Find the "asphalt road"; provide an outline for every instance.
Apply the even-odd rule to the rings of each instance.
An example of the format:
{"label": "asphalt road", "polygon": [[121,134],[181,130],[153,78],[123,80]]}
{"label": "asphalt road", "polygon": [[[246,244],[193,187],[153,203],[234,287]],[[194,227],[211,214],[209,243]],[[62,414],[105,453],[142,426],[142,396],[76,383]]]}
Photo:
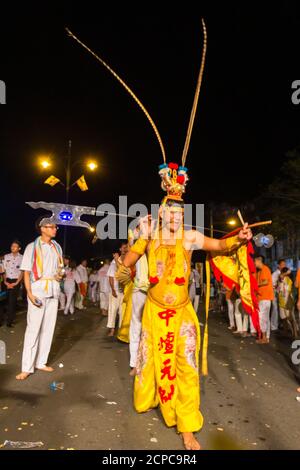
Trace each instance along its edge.
{"label": "asphalt road", "polygon": [[[92,307],[87,310],[65,318],[60,311],[49,363],[56,368],[52,374],[38,371],[26,381],[18,382],[14,377],[20,370],[23,339],[26,316],[24,312],[18,314],[16,326],[11,330],[4,326],[0,330],[0,339],[5,341],[7,350],[7,364],[0,367],[0,444],[6,440],[19,441],[40,441],[44,443],[42,449],[126,449],[165,450],[182,449],[182,442],[175,430],[166,428],[157,409],[140,415],[134,411],[132,404],[132,379],[129,375],[128,346],[106,336],[106,320]],[[226,317],[218,311],[210,314],[209,343],[209,376],[201,379],[201,408],[205,421],[204,426],[198,437],[204,449],[300,449],[300,403],[296,401],[297,380],[290,365],[291,339],[274,335],[270,345],[257,345],[252,338],[243,339],[235,337],[228,331]],[[64,390],[51,391],[49,385],[53,380],[64,383]]]}

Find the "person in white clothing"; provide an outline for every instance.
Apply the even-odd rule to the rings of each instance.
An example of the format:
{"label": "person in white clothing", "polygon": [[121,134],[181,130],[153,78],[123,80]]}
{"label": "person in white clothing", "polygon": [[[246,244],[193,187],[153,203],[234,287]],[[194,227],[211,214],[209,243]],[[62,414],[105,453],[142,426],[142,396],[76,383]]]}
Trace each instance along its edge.
{"label": "person in white clothing", "polygon": [[278,328],[279,320],[278,299],[278,293],[277,289],[279,284],[279,278],[281,273],[281,269],[286,268],[286,263],[284,259],[280,259],[278,262],[277,268],[272,274],[272,281],[274,292],[274,299],[272,300],[271,315],[271,331],[276,331]]}
{"label": "person in white clothing", "polygon": [[98,275],[98,271],[95,269],[94,268],[89,276],[89,297],[91,301],[95,304],[96,304],[97,300],[97,292],[99,284],[97,283],[99,282]]}
{"label": "person in white clothing", "polygon": [[72,260],[70,260],[69,265],[65,269],[64,287],[64,291],[66,298],[66,304],[64,309],[64,313],[66,316],[69,312],[72,316],[74,313],[74,301],[76,289],[76,283],[78,286],[80,282],[80,278],[76,269],[76,263]]}
{"label": "person in white clothing", "polygon": [[[22,256],[20,253],[21,245],[17,240],[11,243],[11,252],[5,255],[3,261],[4,279],[4,283],[7,289],[7,326],[12,327],[15,320],[16,314],[17,300],[19,292],[20,284],[23,278],[23,273],[20,269],[21,264],[22,260]],[[2,318],[0,314],[0,324],[2,324]]]}
{"label": "person in white clothing", "polygon": [[99,269],[98,274],[98,278],[100,294],[100,309],[101,313],[104,317],[108,315],[109,297],[110,289],[111,291],[108,275],[107,275],[110,264],[110,260],[106,259],[103,266]]}
{"label": "person in white clothing", "polygon": [[198,310],[200,295],[200,275],[197,269],[195,269],[194,264],[193,262],[191,265],[190,283],[189,292],[189,296],[194,308],[194,309],[197,314]]}
{"label": "person in white clothing", "polygon": [[37,369],[49,372],[53,371],[52,367],[48,367],[47,363],[53,337],[56,322],[58,306],[58,299],[60,290],[59,283],[64,274],[63,267],[62,251],[60,245],[52,239],[56,236],[57,226],[49,219],[43,219],[39,225],[41,235],[33,242],[26,246],[20,270],[24,271],[24,280],[27,293],[28,302],[27,325],[24,341],[22,361],[22,372],[15,377],[19,380],[24,380]]}
{"label": "person in white clothing", "polygon": [[248,332],[249,320],[249,316],[244,310],[240,298],[237,298],[235,302],[235,316],[236,326],[237,328],[235,332],[234,330],[234,334],[239,334],[244,337],[251,336]]}
{"label": "person in white clothing", "polygon": [[81,310],[85,309],[87,307],[84,307],[83,302],[86,297],[87,293],[88,280],[87,261],[85,258],[76,269],[80,280],[79,284],[79,288],[78,297],[75,302],[75,307]]}
{"label": "person in white clothing", "polygon": [[[109,267],[107,274],[109,281],[111,289],[109,296],[109,300],[108,319],[107,328],[109,329],[108,336],[114,336],[115,330],[116,316],[118,312],[119,318],[119,328],[121,327],[122,321],[122,307],[123,299],[124,295],[123,290],[116,279],[115,280],[115,276],[117,269],[117,260],[119,257],[119,253],[114,253],[114,258]],[[121,244],[120,251],[120,256],[121,260],[123,260],[128,250],[128,242]]]}
{"label": "person in white clothing", "polygon": [[[59,304],[59,311],[61,310],[65,310],[66,300],[66,296],[64,288],[64,281],[63,279],[60,283],[60,287]],[[70,257],[68,256],[64,256],[64,267],[66,273],[70,263]]]}

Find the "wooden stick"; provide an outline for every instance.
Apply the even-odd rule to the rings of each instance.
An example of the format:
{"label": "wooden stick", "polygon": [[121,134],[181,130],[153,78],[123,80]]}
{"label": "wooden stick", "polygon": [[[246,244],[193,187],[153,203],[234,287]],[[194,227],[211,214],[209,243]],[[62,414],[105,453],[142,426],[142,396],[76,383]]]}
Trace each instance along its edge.
{"label": "wooden stick", "polygon": [[244,227],[245,223],[241,214],[240,209],[239,211],[238,209],[237,214],[240,220],[242,225],[243,225]]}
{"label": "wooden stick", "polygon": [[247,227],[249,228],[257,227],[259,226],[272,224],[272,220],[267,220],[269,221],[256,222],[258,223],[251,224]]}

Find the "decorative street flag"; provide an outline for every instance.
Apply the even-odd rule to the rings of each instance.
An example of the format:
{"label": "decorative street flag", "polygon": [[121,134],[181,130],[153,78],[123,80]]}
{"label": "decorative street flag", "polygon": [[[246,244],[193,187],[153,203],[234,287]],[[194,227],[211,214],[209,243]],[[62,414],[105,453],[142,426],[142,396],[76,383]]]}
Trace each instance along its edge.
{"label": "decorative street flag", "polygon": [[53,186],[57,184],[57,183],[61,181],[56,177],[53,175],[49,176],[44,182],[44,184],[49,184],[47,185]]}
{"label": "decorative street flag", "polygon": [[78,186],[81,190],[81,191],[85,191],[88,190],[88,187],[84,177],[84,175],[82,175],[76,182]]}

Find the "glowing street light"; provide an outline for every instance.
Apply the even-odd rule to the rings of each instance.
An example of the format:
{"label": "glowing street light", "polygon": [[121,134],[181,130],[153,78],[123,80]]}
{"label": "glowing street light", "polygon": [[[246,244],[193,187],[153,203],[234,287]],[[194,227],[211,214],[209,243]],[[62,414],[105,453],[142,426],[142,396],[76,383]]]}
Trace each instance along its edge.
{"label": "glowing street light", "polygon": [[89,230],[90,230],[91,233],[95,233],[95,229],[96,231],[95,227],[91,226]]}
{"label": "glowing street light", "polygon": [[50,167],[51,165],[51,164],[50,160],[45,158],[41,158],[39,162],[41,167],[44,169],[46,169]]}
{"label": "glowing street light", "polygon": [[237,224],[237,223],[236,219],[229,219],[227,222],[228,225],[232,226],[236,226]]}
{"label": "glowing street light", "polygon": [[94,161],[90,161],[87,163],[87,167],[92,171],[94,171],[96,168],[97,170],[98,164]]}

